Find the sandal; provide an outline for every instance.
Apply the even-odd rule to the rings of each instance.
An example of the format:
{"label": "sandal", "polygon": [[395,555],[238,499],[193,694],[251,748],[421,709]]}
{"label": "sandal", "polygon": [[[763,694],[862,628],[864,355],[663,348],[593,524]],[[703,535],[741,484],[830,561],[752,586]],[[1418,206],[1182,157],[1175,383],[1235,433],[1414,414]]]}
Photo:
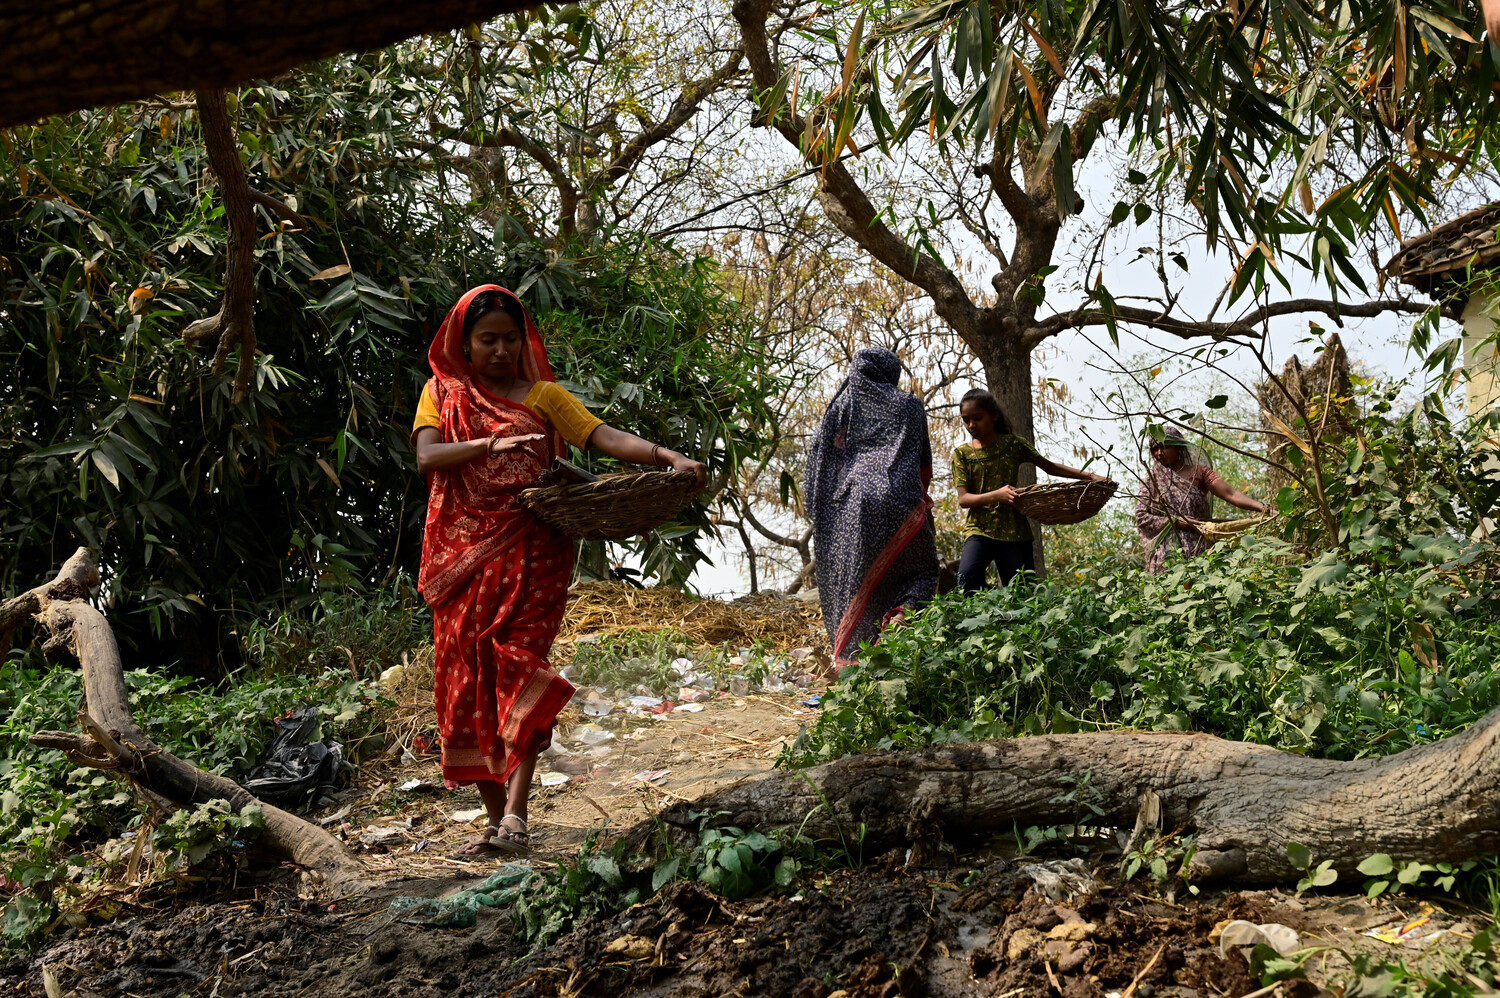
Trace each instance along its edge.
{"label": "sandal", "polygon": [[[500,827],[490,826],[496,830],[488,841],[495,848],[500,851],[520,855],[528,854],[531,850],[530,836],[526,820],[519,815],[511,813],[503,816]],[[506,826],[504,822],[512,818],[520,825],[519,829]]]}
{"label": "sandal", "polygon": [[502,829],[496,825],[487,825],[481,835],[467,842],[450,852],[450,858],[462,860],[480,858],[501,850],[494,842],[495,837]]}

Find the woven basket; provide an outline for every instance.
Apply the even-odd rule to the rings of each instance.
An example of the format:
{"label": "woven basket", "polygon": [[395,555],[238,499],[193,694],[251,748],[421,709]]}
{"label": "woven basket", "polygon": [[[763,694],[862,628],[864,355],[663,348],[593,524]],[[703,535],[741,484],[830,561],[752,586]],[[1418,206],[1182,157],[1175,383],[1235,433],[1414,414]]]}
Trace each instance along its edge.
{"label": "woven basket", "polygon": [[1277,515],[1274,511],[1237,519],[1224,521],[1201,521],[1187,518],[1201,535],[1215,542],[1225,540],[1244,532],[1256,529],[1276,519]]}
{"label": "woven basket", "polygon": [[1112,481],[1039,484],[1018,489],[1013,505],[1023,515],[1040,523],[1052,525],[1077,523],[1092,517],[1105,505],[1118,489],[1118,483]]}
{"label": "woven basket", "polygon": [[696,477],[692,472],[674,471],[604,475],[596,482],[548,485],[524,490],[520,497],[522,503],[546,523],[569,535],[588,540],[620,540],[643,534],[673,519],[688,505],[696,486]]}

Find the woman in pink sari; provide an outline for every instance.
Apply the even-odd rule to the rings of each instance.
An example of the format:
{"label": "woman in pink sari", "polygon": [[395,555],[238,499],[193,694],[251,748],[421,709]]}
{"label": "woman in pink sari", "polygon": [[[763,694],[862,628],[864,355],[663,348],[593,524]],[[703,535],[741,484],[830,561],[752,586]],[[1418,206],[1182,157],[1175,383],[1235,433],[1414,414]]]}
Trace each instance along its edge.
{"label": "woman in pink sari", "polygon": [[1209,465],[1191,460],[1189,443],[1175,427],[1167,427],[1162,439],[1151,442],[1152,465],[1135,512],[1139,535],[1146,553],[1146,571],[1155,575],[1165,570],[1168,553],[1175,551],[1185,558],[1197,557],[1214,543],[1196,530],[1191,521],[1207,521],[1212,515],[1212,496],[1217,496],[1237,507],[1255,512],[1265,512],[1269,507],[1230,487]]}
{"label": "woman in pink sari", "polygon": [[707,475],[703,464],[602,423],[555,381],[538,331],[516,296],[496,285],[471,289],[450,311],[432,343],[428,359],[435,376],[425,385],[412,434],[418,470],[426,476],[430,495],[418,588],[433,608],[436,663],[435,698],[442,744],[441,766],[447,787],[476,783],[489,816],[486,832],[465,846],[465,852],[528,851],[527,798],[538,751],[549,745],[555,719],[575,689],[548,666],[547,657],[563,616],[574,560],[572,542],[519,505],[519,492],[532,485],[558,454],[562,442],[593,447],[622,460],[695,472],[701,485]]}

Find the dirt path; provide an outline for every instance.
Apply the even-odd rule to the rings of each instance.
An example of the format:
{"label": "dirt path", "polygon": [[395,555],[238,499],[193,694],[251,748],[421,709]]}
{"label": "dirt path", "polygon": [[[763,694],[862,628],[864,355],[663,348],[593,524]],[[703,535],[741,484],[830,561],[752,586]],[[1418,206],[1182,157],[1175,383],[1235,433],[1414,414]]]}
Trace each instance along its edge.
{"label": "dirt path", "polygon": [[[802,689],[793,694],[724,695],[703,703],[700,710],[633,717],[620,711],[603,718],[588,718],[574,705],[560,719],[553,748],[541,757],[531,800],[531,821],[540,855],[572,853],[591,831],[626,829],[671,801],[696,799],[716,788],[768,771],[786,743],[817,716],[817,709],[802,703],[819,691]],[[404,765],[382,767],[314,815],[390,877],[439,876],[489,868],[493,863],[458,861],[448,855],[482,827],[481,802],[473,787],[445,790],[435,756],[424,756]]]}

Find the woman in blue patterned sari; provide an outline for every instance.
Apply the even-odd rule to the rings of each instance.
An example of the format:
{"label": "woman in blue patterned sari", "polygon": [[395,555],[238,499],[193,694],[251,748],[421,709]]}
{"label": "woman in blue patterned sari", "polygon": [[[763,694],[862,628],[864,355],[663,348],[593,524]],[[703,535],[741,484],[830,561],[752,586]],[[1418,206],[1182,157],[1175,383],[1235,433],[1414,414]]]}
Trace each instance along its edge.
{"label": "woman in blue patterned sari", "polygon": [[808,447],[804,498],[813,529],[815,571],[824,620],[839,668],[852,663],[862,642],[877,637],[881,626],[935,595],[938,567],[928,485],[932,475],[932,461],[925,409],[920,400],[896,387],[902,368],[898,356],[885,348],[866,348],[856,354],[849,375],[837,391]]}

